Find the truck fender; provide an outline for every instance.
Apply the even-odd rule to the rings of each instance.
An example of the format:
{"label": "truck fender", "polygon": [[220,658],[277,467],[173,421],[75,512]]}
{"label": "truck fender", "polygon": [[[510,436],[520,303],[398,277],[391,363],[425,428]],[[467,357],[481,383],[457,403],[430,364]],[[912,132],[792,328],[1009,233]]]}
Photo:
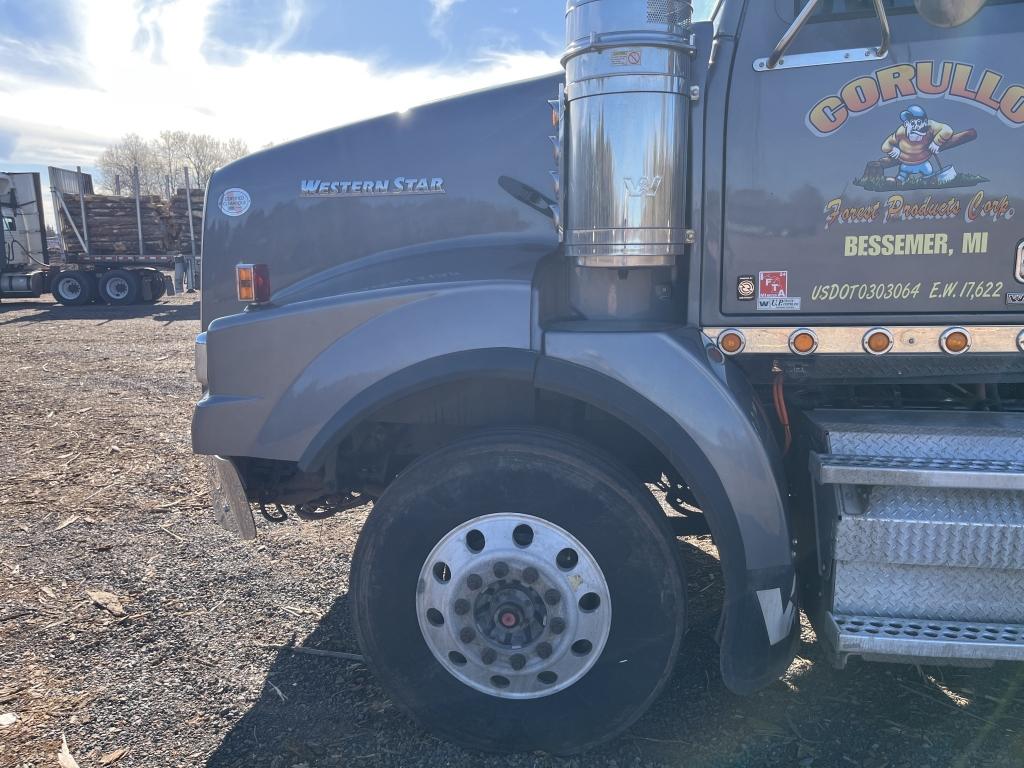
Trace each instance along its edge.
{"label": "truck fender", "polygon": [[358,424],[367,416],[409,395],[446,383],[469,378],[487,378],[531,382],[538,355],[533,350],[513,348],[482,348],[449,353],[410,365],[374,383],[345,403],[323,426],[303,453],[298,463],[300,469],[307,471],[320,467],[353,427]]}
{"label": "truck fender", "polygon": [[545,334],[545,355],[537,362],[535,386],[588,402],[629,424],[659,449],[690,486],[704,512],[718,550],[725,584],[724,616],[720,626],[721,669],[725,685],[735,693],[749,693],[767,685],[785,672],[795,655],[800,629],[793,548],[787,516],[780,450],[749,384],[732,362],[710,360],[701,335],[694,328],[630,333],[551,331]]}

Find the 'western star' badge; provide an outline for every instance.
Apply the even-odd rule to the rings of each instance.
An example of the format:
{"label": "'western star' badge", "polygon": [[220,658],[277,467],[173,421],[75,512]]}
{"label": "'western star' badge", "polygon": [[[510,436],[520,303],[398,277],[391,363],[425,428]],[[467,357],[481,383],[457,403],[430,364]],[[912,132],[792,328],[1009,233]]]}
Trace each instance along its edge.
{"label": "'western star' badge", "polygon": [[408,177],[400,176],[392,179],[344,180],[304,179],[300,181],[300,197],[356,197],[441,194],[446,194],[445,181],[442,177]]}

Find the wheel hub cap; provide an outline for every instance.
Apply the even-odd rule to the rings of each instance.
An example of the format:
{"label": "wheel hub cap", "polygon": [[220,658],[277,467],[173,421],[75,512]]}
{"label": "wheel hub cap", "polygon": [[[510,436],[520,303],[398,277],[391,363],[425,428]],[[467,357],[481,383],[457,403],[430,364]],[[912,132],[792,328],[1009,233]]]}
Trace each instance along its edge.
{"label": "wheel hub cap", "polygon": [[421,569],[416,598],[418,621],[426,644],[438,662],[465,685],[500,698],[526,699],[544,697],[571,686],[592,668],[604,648],[611,626],[611,605],[607,582],[594,557],[575,537],[557,525],[536,517],[518,514],[498,514],[475,518],[453,529],[436,544]]}
{"label": "wheel hub cap", "polygon": [[129,292],[129,287],[127,282],[124,278],[116,277],[107,281],[107,292],[112,298],[121,299],[125,297]]}
{"label": "wheel hub cap", "polygon": [[62,296],[68,299],[76,299],[81,293],[82,289],[80,284],[75,280],[68,278],[60,280],[59,291]]}

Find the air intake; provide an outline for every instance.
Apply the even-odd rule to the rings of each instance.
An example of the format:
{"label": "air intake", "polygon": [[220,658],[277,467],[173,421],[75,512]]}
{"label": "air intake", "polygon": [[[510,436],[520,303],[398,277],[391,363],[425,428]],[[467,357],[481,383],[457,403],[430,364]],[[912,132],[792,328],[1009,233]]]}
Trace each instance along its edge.
{"label": "air intake", "polygon": [[686,166],[689,99],[688,84],[692,53],[690,32],[691,4],[683,0],[569,0],[566,13],[567,49],[562,61],[566,71],[566,97],[568,108],[565,142],[565,241],[567,252],[579,267],[672,267],[687,245],[686,210]]}

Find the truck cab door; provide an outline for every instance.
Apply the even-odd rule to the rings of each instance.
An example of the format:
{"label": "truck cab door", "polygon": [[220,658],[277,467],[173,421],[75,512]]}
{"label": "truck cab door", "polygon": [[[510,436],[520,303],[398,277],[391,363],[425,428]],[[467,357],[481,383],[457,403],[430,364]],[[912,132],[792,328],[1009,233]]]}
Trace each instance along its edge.
{"label": "truck cab door", "polygon": [[718,289],[704,299],[704,325],[808,325],[812,323],[943,322],[954,312],[961,323],[978,314],[986,323],[1019,321],[1024,302],[1022,199],[1024,188],[1024,67],[1018,54],[1024,42],[1024,4],[1019,0],[992,0],[968,23],[951,29],[931,25],[916,12],[913,0],[883,0],[893,40],[884,57],[875,53],[883,34],[872,0],[822,0],[779,64],[770,70],[764,63],[805,4],[805,0],[748,0],[738,23],[726,115],[721,257],[704,275]]}

